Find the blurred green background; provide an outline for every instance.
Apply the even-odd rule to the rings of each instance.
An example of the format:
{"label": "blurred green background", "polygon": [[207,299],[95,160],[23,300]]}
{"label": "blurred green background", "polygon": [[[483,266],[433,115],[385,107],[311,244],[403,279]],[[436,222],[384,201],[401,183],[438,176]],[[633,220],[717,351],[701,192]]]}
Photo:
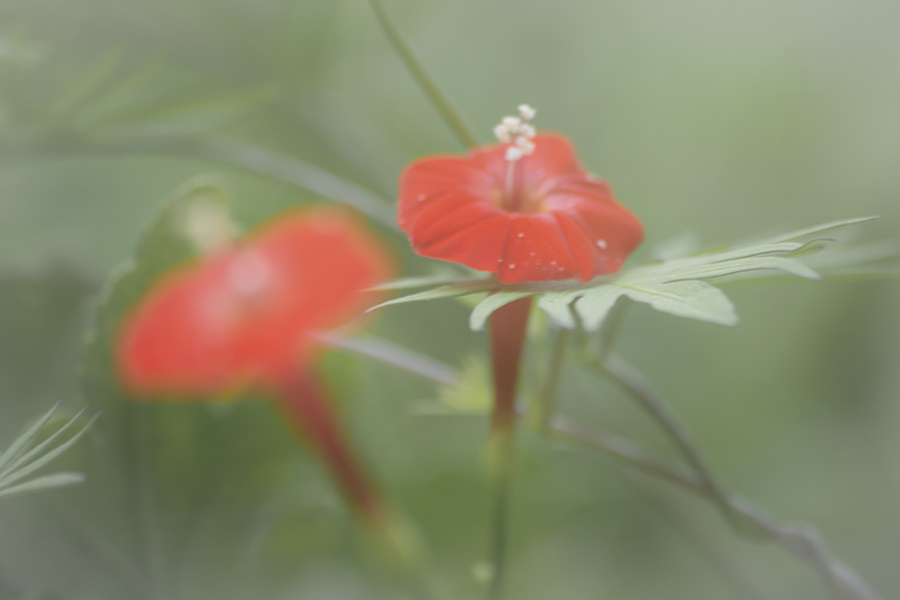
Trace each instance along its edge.
{"label": "blurred green background", "polygon": [[[217,159],[198,140],[237,139],[330,170],[390,201],[400,169],[420,154],[462,150],[387,46],[364,0],[1,0],[0,22],[0,447],[6,447],[22,425],[60,399],[69,413],[86,404],[76,374],[99,288],[110,271],[133,254],[137,238],[163,198],[192,175],[217,172],[229,187],[236,217],[246,228],[287,207],[326,199],[284,180]],[[633,260],[650,259],[654,246],[689,231],[711,247],[766,233],[864,214],[884,217],[857,230],[865,238],[897,237],[900,228],[900,4],[893,0],[687,0],[680,2],[556,0],[390,0],[385,4],[419,56],[485,142],[493,125],[522,101],[538,108],[537,127],[562,131],[574,141],[587,168],[611,181],[619,198],[645,222],[648,240]],[[402,597],[399,585],[372,560],[326,475],[263,402],[249,402],[222,407],[153,405],[105,414],[85,440],[59,462],[89,475],[85,485],[0,502],[0,599],[377,599]],[[729,485],[781,518],[808,521],[821,529],[832,548],[887,598],[900,594],[900,285],[896,279],[730,288],[743,322],[733,329],[687,321],[635,307],[620,334],[620,350],[665,393]],[[619,471],[608,459],[522,434],[523,456],[514,501],[507,599],[823,599],[828,593],[809,570],[778,547],[737,539],[710,506]],[[437,578],[453,598],[478,597],[470,569],[485,553],[489,505],[481,470],[485,418],[419,416],[414,409],[438,395],[432,384],[356,357],[334,354],[325,365],[367,462],[428,539]],[[371,324],[371,332],[457,366],[485,357],[485,336],[467,331],[465,305],[444,301],[390,308]],[[672,448],[612,387],[572,367],[565,372],[562,409],[583,422],[625,433],[668,455]],[[395,230],[372,223],[401,258],[405,275],[428,274],[435,264],[413,256]]]}

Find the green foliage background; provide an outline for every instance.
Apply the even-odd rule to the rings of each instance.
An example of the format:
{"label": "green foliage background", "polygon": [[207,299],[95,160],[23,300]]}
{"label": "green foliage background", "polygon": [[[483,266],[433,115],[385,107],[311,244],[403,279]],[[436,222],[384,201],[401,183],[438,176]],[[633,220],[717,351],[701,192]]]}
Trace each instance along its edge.
{"label": "green foliage background", "polygon": [[[58,399],[70,413],[99,401],[84,397],[76,373],[103,280],[135,252],[138,237],[171,191],[198,173],[216,172],[228,184],[235,216],[247,228],[278,210],[326,199],[290,183],[218,160],[205,142],[227,138],[249,142],[326,169],[384,197],[383,214],[404,164],[421,154],[461,150],[393,55],[364,0],[1,0],[0,13],[0,448]],[[392,0],[386,6],[421,58],[485,142],[495,122],[522,101],[538,107],[537,125],[572,137],[587,168],[611,180],[619,198],[644,220],[648,240],[634,260],[650,259],[654,246],[688,231],[712,247],[779,230],[872,213],[884,218],[859,229],[868,238],[896,237],[900,230],[900,35],[900,4],[888,0],[628,1],[459,0],[452,2]],[[87,473],[85,485],[0,502],[0,598],[81,599],[378,599],[399,597],[398,586],[371,561],[327,477],[262,401],[221,406],[109,406],[84,440],[57,464]],[[900,288],[897,280],[814,282],[729,289],[743,322],[733,329],[677,319],[635,306],[620,336],[620,349],[669,398],[729,485],[782,518],[812,522],[826,535],[832,548],[888,598],[900,594]],[[526,435],[513,513],[509,599],[822,598],[826,593],[807,569],[774,547],[736,539],[710,507],[618,471],[608,460]],[[335,353],[325,367],[368,462],[428,538],[439,578],[453,598],[476,597],[470,567],[483,556],[488,510],[481,468],[484,418],[424,416],[413,410],[447,391],[363,359]],[[371,324],[371,332],[459,367],[484,356],[485,335],[467,331],[467,308],[454,299],[389,308]],[[672,450],[615,389],[572,367],[564,375],[562,410],[582,421],[633,436],[665,454]],[[428,274],[434,263],[411,255],[402,237],[383,224],[372,224],[395,249],[406,275]]]}

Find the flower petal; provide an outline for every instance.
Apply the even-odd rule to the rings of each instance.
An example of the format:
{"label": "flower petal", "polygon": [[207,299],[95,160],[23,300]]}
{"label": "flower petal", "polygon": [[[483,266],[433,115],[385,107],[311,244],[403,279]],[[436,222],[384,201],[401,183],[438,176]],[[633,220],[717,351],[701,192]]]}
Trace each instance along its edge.
{"label": "flower petal", "polygon": [[526,215],[517,214],[512,215],[502,258],[497,268],[497,277],[504,284],[520,283],[531,281],[542,281],[570,279],[578,275],[578,270],[574,259],[564,239],[558,223],[553,216],[545,213]]}
{"label": "flower petal", "polygon": [[390,262],[381,245],[343,212],[315,210],[290,214],[274,220],[242,244],[171,271],[158,280],[122,323],[117,356],[125,385],[137,393],[191,396],[208,396],[224,393],[235,387],[269,385],[299,362],[307,360],[313,344],[311,333],[340,327],[360,315],[374,299],[362,291],[386,277]]}

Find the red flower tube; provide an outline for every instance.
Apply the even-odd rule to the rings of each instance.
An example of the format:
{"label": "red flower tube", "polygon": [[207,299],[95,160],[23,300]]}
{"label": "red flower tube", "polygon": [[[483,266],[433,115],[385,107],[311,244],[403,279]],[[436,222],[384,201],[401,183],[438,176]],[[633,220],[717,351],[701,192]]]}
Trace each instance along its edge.
{"label": "red flower tube", "polygon": [[123,387],[140,398],[151,399],[163,397],[211,398],[245,390],[263,392],[277,404],[330,469],[357,513],[370,524],[378,525],[385,514],[382,503],[351,448],[331,402],[314,377],[317,349],[315,334],[340,328],[361,315],[374,299],[363,291],[383,280],[389,271],[390,260],[381,244],[345,213],[332,210],[309,210],[290,213],[275,219],[241,242],[216,251],[161,276],[121,323],[117,349],[118,366]]}

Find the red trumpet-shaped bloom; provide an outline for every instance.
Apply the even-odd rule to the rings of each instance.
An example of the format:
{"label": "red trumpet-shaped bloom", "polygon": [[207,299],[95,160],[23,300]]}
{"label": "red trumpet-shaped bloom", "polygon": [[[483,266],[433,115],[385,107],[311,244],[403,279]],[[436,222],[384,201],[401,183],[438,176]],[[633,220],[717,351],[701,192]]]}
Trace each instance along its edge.
{"label": "red trumpet-shaped bloom", "polygon": [[370,520],[377,520],[382,510],[377,497],[351,450],[329,399],[314,378],[316,335],[336,329],[359,317],[375,298],[364,290],[382,281],[388,273],[390,262],[381,244],[345,213],[332,210],[308,210],[284,215],[237,243],[168,272],[157,281],[124,319],[119,332],[117,359],[123,387],[139,397],[211,398],[245,390],[262,392],[273,400],[332,470],[356,509]]}
{"label": "red trumpet-shaped bloom", "polygon": [[213,396],[244,387],[271,388],[301,365],[307,364],[315,348],[315,334],[333,330],[360,316],[373,299],[362,291],[384,279],[389,262],[382,246],[358,224],[338,211],[300,211],[277,219],[242,242],[171,271],[162,277],[133,309],[122,328],[118,353],[123,381],[130,390],[143,394]]}
{"label": "red trumpet-shaped bloom", "polygon": [[510,160],[511,144],[498,144],[474,149],[466,156],[438,156],[421,159],[409,165],[400,178],[398,223],[407,234],[416,253],[427,257],[461,263],[477,270],[492,272],[504,284],[569,279],[589,280],[595,276],[616,272],[627,257],[643,240],[643,229],[639,220],[615,200],[608,184],[586,173],[581,166],[570,142],[558,134],[545,133],[532,137],[525,155],[518,153]]}

